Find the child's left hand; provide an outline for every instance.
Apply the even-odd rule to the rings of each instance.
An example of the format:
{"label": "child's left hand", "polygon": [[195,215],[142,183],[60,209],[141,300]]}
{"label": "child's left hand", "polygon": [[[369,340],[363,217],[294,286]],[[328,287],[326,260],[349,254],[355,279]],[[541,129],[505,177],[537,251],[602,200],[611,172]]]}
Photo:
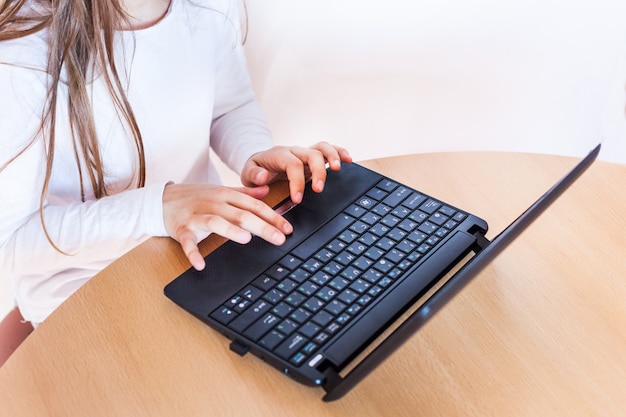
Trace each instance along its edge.
{"label": "child's left hand", "polygon": [[277,180],[286,178],[289,182],[290,195],[293,202],[298,203],[302,201],[306,181],[310,177],[312,181],[312,189],[317,192],[322,192],[326,178],[326,162],[332,171],[340,171],[342,161],[348,163],[353,161],[346,149],[325,142],[321,142],[307,148],[278,146],[254,155],[246,162],[241,174],[242,183],[246,186],[259,186],[269,184]]}

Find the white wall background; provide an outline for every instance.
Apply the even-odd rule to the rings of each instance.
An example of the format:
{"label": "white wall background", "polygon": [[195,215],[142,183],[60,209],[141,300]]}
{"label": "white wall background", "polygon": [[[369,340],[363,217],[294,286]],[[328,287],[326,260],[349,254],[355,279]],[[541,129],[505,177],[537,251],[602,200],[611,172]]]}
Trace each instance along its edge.
{"label": "white wall background", "polygon": [[626,80],[626,1],[620,0],[384,0],[248,0],[248,57],[255,87],[278,143],[309,144],[324,138],[348,146],[357,160],[410,152],[486,149],[532,151],[582,156],[597,141],[604,139],[603,159],[626,162],[625,94]]}
{"label": "white wall background", "polygon": [[[626,162],[625,88],[626,84],[626,0],[247,0],[249,33],[246,45],[253,82],[278,143],[308,145],[322,139],[345,145],[357,160],[406,153],[458,150],[512,150],[582,155],[599,139],[605,141],[601,159]],[[0,288],[0,315],[12,307],[11,289]],[[237,183],[236,177],[224,170],[226,183]]]}

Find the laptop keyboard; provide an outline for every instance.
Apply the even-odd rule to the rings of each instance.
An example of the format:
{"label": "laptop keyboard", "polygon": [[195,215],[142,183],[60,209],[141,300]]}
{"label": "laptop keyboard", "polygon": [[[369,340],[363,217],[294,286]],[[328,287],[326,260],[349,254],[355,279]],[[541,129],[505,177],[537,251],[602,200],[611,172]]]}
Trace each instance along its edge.
{"label": "laptop keyboard", "polygon": [[402,279],[403,275],[467,217],[465,213],[407,187],[385,178],[355,201],[346,209],[244,288],[235,294],[209,316],[296,366],[315,361],[314,354],[339,331],[346,326],[396,282]]}

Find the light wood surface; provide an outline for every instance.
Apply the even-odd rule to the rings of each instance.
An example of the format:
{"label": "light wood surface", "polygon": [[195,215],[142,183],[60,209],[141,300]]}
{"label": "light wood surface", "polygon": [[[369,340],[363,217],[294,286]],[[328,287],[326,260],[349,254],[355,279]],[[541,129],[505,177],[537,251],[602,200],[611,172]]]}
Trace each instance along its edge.
{"label": "light wood surface", "polygon": [[[597,161],[591,169],[431,322],[343,399],[333,403],[321,402],[322,390],[299,385],[251,355],[241,357],[229,351],[226,339],[179,308],[163,295],[163,286],[188,267],[179,249],[169,238],[151,239],[126,255],[90,281],[44,322],[0,369],[0,416],[50,415],[55,416],[328,416],[623,416],[626,409],[626,218],[626,167]],[[505,153],[452,153],[403,156],[370,161],[363,164],[485,218],[490,224],[489,238],[494,236],[576,163],[575,159],[555,156]],[[210,237],[202,246],[205,253],[218,245],[219,239]],[[283,184],[272,194],[275,202],[287,193]]]}

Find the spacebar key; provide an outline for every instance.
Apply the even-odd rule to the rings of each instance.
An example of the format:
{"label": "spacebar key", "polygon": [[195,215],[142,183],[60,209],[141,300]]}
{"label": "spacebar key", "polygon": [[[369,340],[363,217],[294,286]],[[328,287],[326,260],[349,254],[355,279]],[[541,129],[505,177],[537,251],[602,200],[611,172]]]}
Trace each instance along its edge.
{"label": "spacebar key", "polygon": [[355,220],[347,214],[341,213],[313,234],[307,238],[298,246],[291,253],[301,259],[307,259],[316,252],[331,239],[348,226]]}

